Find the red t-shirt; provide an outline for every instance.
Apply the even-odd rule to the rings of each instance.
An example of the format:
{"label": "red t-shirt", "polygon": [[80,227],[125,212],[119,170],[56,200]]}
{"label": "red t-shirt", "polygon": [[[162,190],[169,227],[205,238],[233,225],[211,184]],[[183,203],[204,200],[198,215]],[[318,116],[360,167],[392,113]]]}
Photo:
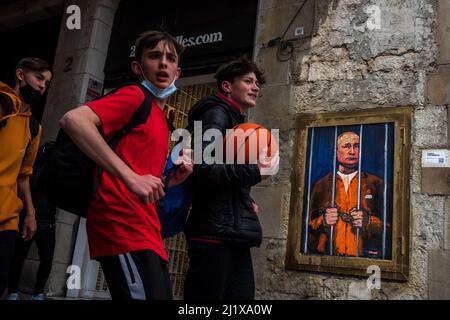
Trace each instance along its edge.
{"label": "red t-shirt", "polygon": [[[90,204],[87,215],[87,232],[91,258],[121,254],[127,252],[146,249],[153,250],[163,259],[168,261],[160,231],[161,227],[156,211],[155,203],[146,204],[124,186],[121,180],[104,170],[96,193]],[[146,122],[137,126],[119,142],[114,152],[138,175],[146,175],[150,174],[161,178],[168,152],[168,129],[165,114],[155,102],[153,102],[151,113]],[[97,115],[101,121],[101,132],[107,140],[127,123],[144,100],[144,93],[136,86],[127,86],[110,95],[98,100],[86,103]]]}

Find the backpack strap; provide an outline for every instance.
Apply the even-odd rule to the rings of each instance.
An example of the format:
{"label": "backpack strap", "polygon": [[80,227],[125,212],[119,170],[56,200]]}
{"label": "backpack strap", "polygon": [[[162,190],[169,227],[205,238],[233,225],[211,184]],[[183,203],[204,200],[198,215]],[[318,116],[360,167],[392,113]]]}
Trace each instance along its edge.
{"label": "backpack strap", "polygon": [[[151,92],[140,83],[136,82],[128,82],[123,84],[109,92],[103,96],[95,99],[96,100],[108,95],[112,94],[124,87],[133,85],[139,87],[145,95],[145,99],[143,103],[140,108],[146,109],[149,104],[150,107],[147,114],[146,110],[141,111],[138,109],[133,117],[128,124],[123,127],[120,131],[127,130],[125,134],[119,137],[119,139],[116,143],[115,147],[122,137],[127,134],[130,133],[133,128],[142,123],[146,121],[151,112],[152,102],[152,96]],[[170,120],[166,117],[167,126],[170,132],[174,131],[176,129]],[[131,128],[124,128],[128,126],[129,124]],[[114,137],[110,141],[116,138]],[[139,113],[139,115],[135,114]]]}
{"label": "backpack strap", "polygon": [[93,99],[92,101],[95,101],[104,98],[104,97],[112,94],[117,92],[119,90],[125,87],[135,85],[133,86],[137,86],[142,89],[144,88],[142,85],[136,82],[129,81],[129,82],[124,83],[115,88],[107,93],[102,95],[98,97]]}
{"label": "backpack strap", "polygon": [[172,122],[166,117],[166,120],[169,132],[172,132],[176,130],[176,129]]}
{"label": "backpack strap", "polygon": [[[107,94],[105,96],[116,92],[123,87],[132,85],[136,86],[140,88],[144,94],[144,100],[140,107],[136,111],[133,115],[129,122],[125,125],[116,133],[113,136],[108,142],[108,145],[114,150],[123,137],[130,133],[134,128],[141,124],[146,122],[151,113],[152,105],[152,101],[153,97],[150,91],[141,84],[136,82],[129,82],[118,87],[113,90]],[[96,193],[103,169],[98,166],[98,173],[94,179],[93,184],[92,195]],[[175,130],[174,126],[166,116],[167,125],[170,131]]]}
{"label": "backpack strap", "polygon": [[138,83],[130,83],[115,89],[108,94],[111,94],[116,91],[125,86],[132,85],[138,86],[144,94],[144,101],[133,115],[129,122],[125,125],[110,139],[108,143],[110,147],[114,150],[120,141],[124,136],[128,134],[136,127],[141,124],[146,122],[151,113],[152,105],[152,95],[145,87]]}
{"label": "backpack strap", "polygon": [[39,131],[39,127],[40,125],[36,118],[32,116],[30,116],[29,123],[29,128],[31,136],[31,141],[38,135]]}
{"label": "backpack strap", "polygon": [[[114,150],[123,137],[130,133],[132,130],[140,124],[145,123],[151,113],[152,105],[152,96],[150,92],[144,87],[138,83],[127,83],[113,90],[107,94],[105,96],[116,92],[123,87],[133,85],[137,86],[141,89],[144,94],[144,100],[133,115],[129,122],[122,127],[118,132],[114,134],[112,138],[108,141],[108,145]],[[94,178],[92,190],[92,196],[96,193],[103,170],[100,166],[97,166],[98,170],[96,175],[94,175]]]}

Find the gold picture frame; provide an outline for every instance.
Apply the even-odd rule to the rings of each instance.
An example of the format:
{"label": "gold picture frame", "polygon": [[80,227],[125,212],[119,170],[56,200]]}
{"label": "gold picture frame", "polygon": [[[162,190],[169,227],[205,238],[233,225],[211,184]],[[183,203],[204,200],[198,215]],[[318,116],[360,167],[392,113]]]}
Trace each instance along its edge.
{"label": "gold picture frame", "polygon": [[[355,276],[368,276],[368,271],[371,266],[378,266],[381,274],[381,278],[398,281],[407,281],[409,276],[410,193],[409,188],[411,136],[411,107],[395,107],[316,114],[301,114],[297,121],[296,144],[293,162],[292,187],[287,244],[286,267],[290,269],[341,274]],[[330,208],[336,208],[337,216],[336,220],[330,220]],[[358,226],[356,214],[360,214],[362,218]]]}

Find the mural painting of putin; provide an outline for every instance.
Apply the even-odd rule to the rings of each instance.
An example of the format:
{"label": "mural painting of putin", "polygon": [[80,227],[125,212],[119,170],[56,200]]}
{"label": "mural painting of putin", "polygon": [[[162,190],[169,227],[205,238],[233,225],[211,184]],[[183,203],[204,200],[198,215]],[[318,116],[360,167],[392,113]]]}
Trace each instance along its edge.
{"label": "mural painting of putin", "polygon": [[305,193],[302,238],[302,250],[304,254],[312,254],[351,257],[390,259],[391,254],[392,188],[392,169],[393,125],[383,124],[310,128],[309,131],[307,171],[305,177],[307,189]]}

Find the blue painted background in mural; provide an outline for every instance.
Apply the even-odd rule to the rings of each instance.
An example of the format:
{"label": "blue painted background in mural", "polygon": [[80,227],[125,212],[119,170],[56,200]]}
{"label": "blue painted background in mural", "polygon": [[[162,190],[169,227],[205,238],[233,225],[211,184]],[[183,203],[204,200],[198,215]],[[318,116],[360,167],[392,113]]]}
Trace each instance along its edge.
{"label": "blue painted background in mural", "polygon": [[[392,227],[392,192],[394,149],[394,123],[388,123],[387,154],[387,176],[384,178],[385,172],[385,123],[377,124],[363,125],[363,136],[361,145],[362,172],[366,172],[377,176],[387,181],[387,210],[386,222]],[[308,128],[308,142],[306,158],[306,165],[304,186],[303,209],[304,214],[306,211],[307,198],[309,193],[308,186],[311,146],[313,147],[311,170],[311,189],[318,180],[332,171],[333,167],[334,139],[335,126],[329,127],[318,127],[314,128],[314,140],[311,145],[311,140],[312,128]],[[348,131],[352,131],[359,135],[360,131],[360,125],[353,125],[349,126],[337,126],[337,136],[342,133]],[[392,242],[390,231],[387,236],[385,259],[391,259]],[[306,224],[304,220],[301,238],[302,249],[303,248],[305,239],[305,228]],[[302,216],[306,219],[306,213]]]}

